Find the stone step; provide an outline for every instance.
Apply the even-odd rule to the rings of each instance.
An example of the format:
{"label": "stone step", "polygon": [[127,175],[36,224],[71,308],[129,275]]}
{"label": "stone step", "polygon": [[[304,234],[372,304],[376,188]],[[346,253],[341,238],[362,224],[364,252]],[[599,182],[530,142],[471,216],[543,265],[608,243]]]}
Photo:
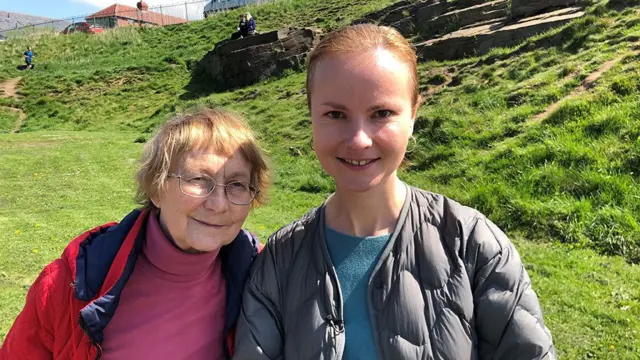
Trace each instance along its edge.
{"label": "stone step", "polygon": [[511,0],[511,14],[513,18],[523,17],[524,16],[530,16],[538,13],[543,10],[558,7],[565,7],[570,6],[576,4],[579,0]]}
{"label": "stone step", "polygon": [[404,37],[409,38],[416,33],[415,25],[412,18],[408,17],[389,25],[390,26],[398,30]]}
{"label": "stone step", "polygon": [[491,24],[502,23],[500,24],[505,25],[509,19],[508,17],[499,17],[497,18],[496,18],[472,24],[469,24],[460,28],[460,29],[457,30],[463,30],[467,29],[481,26]]}
{"label": "stone step", "polygon": [[367,14],[362,18],[354,21],[352,24],[369,23],[376,23],[382,25],[390,25],[414,14],[418,8],[430,5],[439,1],[440,0],[425,0],[413,1],[403,0],[380,10]]}
{"label": "stone step", "polygon": [[278,76],[288,69],[301,69],[304,65],[304,60],[311,49],[317,44],[318,38],[316,30],[307,28],[302,29],[288,28],[238,40],[219,42],[199,63],[199,69],[213,78],[215,87],[225,90],[254,84],[272,76]]}
{"label": "stone step", "polygon": [[521,42],[527,38],[564,24],[570,21],[584,16],[585,12],[580,7],[563,9],[523,19],[505,26],[504,22],[497,21],[479,26],[459,30],[436,39],[432,39],[415,45],[421,61],[434,60],[442,61],[456,59],[468,56],[487,54],[492,48],[511,46]]}
{"label": "stone step", "polygon": [[507,0],[496,0],[469,7],[459,9],[447,12],[433,19],[423,23],[417,23],[416,26],[423,39],[430,39],[439,34],[469,26],[474,24],[492,22],[498,19],[508,17],[509,13],[509,4]]}
{"label": "stone step", "polygon": [[415,24],[425,23],[435,18],[448,12],[451,6],[446,2],[438,2],[417,8],[414,17],[413,16]]}

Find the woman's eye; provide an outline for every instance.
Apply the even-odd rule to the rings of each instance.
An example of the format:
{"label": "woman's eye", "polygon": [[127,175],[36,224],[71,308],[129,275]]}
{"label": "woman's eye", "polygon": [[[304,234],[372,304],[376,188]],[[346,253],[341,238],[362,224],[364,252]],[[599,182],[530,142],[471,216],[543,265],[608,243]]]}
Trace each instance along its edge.
{"label": "woman's eye", "polygon": [[386,118],[392,116],[394,113],[392,111],[388,110],[379,110],[375,112],[374,116],[378,118]]}
{"label": "woman's eye", "polygon": [[231,189],[237,190],[248,191],[249,189],[248,185],[245,184],[240,182],[233,182],[229,184],[228,183],[228,187],[233,188]]}
{"label": "woman's eye", "polygon": [[204,186],[202,187],[208,186],[210,181],[206,177],[198,176],[192,176],[185,179],[188,183],[199,186]]}
{"label": "woman's eye", "polygon": [[338,111],[331,111],[326,114],[329,118],[335,119],[339,119],[344,117],[344,115],[342,112]]}

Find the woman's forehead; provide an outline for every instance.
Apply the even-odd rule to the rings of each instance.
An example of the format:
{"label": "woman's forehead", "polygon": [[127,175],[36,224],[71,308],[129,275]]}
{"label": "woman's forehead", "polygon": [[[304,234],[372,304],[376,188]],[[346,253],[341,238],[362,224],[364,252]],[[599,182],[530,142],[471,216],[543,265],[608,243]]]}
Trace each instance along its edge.
{"label": "woman's forehead", "polygon": [[210,150],[196,150],[185,152],[181,158],[180,168],[190,171],[197,171],[209,173],[216,173],[223,172],[224,174],[239,173],[244,173],[249,174],[251,170],[251,165],[244,157],[239,150],[230,154],[226,154]]}
{"label": "woman's forehead", "polygon": [[[311,96],[313,102],[319,101],[323,102],[327,99],[339,99],[343,102],[349,100],[358,100],[363,101],[369,98],[376,99],[385,98],[396,101],[398,97],[411,98],[412,92],[411,79],[407,70],[407,66],[387,51],[383,52],[350,56],[342,55],[321,60],[315,70]],[[361,91],[365,88],[369,91]]]}

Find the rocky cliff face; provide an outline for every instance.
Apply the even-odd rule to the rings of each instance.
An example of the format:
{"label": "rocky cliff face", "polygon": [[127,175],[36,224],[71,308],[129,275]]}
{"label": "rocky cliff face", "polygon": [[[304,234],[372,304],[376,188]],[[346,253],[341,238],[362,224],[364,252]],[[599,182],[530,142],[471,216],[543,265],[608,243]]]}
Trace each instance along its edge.
{"label": "rocky cliff face", "polygon": [[[564,24],[585,14],[581,7],[570,7],[578,1],[574,0],[460,0],[452,2],[441,0],[403,0],[381,10],[371,13],[353,23],[373,23],[395,27],[415,44],[420,60],[447,60],[476,55],[482,55],[497,47],[513,46],[529,37]],[[217,44],[200,63],[200,67],[213,78],[217,86],[231,88],[250,85],[272,76],[276,76],[288,69],[298,69],[303,67],[307,54],[317,42],[319,34],[310,29],[286,29],[237,40],[226,40]]]}
{"label": "rocky cliff face", "polygon": [[[356,22],[370,22],[395,27],[405,36],[412,39],[416,46],[421,60],[449,60],[468,56],[485,54],[493,48],[499,47],[512,46],[531,36],[561,25],[585,14],[580,7],[569,7],[576,4],[577,0],[462,0],[451,2],[435,0],[421,0],[411,2],[407,0],[371,14]],[[404,18],[399,17],[399,14],[406,14]]]}
{"label": "rocky cliff face", "polygon": [[226,40],[215,45],[214,49],[207,54],[200,64],[201,68],[214,79],[217,85],[227,89],[250,85],[264,80],[269,77],[279,75],[288,69],[296,69],[304,67],[307,54],[317,42],[317,34],[312,29],[299,29],[291,28],[253,36],[237,40]]}

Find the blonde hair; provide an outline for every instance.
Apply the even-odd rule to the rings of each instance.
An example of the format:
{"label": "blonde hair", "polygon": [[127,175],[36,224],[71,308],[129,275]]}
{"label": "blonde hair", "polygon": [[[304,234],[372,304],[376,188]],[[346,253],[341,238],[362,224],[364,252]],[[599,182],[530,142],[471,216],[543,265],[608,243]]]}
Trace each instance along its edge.
{"label": "blonde hair", "polygon": [[414,109],[418,107],[421,101],[419,93],[417,66],[417,56],[414,47],[394,28],[369,24],[360,24],[342,28],[326,35],[311,52],[308,58],[308,64],[306,84],[308,108],[311,108],[311,88],[313,84],[313,75],[318,62],[322,59],[335,54],[363,53],[381,48],[390,52],[400,61],[409,66],[410,72],[410,80],[413,93],[413,101]]}
{"label": "blonde hair", "polygon": [[251,20],[252,18],[251,14],[248,12],[246,12],[245,15],[247,19],[247,20]]}
{"label": "blonde hair", "polygon": [[237,150],[251,166],[250,183],[260,191],[252,204],[253,207],[266,203],[266,192],[270,179],[270,172],[265,158],[253,132],[241,117],[220,109],[203,109],[194,113],[181,115],[167,121],[145,145],[142,156],[140,168],[136,177],[138,185],[136,196],[136,201],[146,209],[156,209],[151,199],[164,190],[171,167],[181,162],[183,157],[187,152],[206,149],[229,157]]}

